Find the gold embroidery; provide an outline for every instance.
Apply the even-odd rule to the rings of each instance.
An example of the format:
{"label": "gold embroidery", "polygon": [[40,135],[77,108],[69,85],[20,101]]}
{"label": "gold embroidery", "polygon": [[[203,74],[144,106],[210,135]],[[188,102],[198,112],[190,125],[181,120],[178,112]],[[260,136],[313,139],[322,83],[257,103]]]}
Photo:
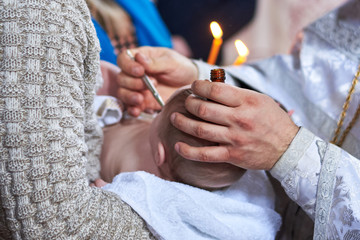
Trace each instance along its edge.
{"label": "gold embroidery", "polygon": [[340,118],[337,124],[337,128],[335,131],[334,137],[331,141],[331,143],[341,146],[343,143],[346,137],[352,128],[355,124],[360,115],[360,103],[359,105],[356,112],[351,121],[343,132],[341,136],[340,135],[340,131],[344,121],[349,105],[352,95],[355,90],[356,85],[359,80],[360,74],[360,65],[359,63],[358,69],[352,81],[352,84],[349,90],[345,103],[344,103],[342,112],[340,116]]}

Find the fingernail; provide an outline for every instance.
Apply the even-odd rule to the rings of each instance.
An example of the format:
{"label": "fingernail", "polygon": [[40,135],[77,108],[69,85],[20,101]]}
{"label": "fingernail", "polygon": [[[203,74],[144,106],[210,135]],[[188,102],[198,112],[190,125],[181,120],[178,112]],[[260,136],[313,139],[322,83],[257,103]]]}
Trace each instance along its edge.
{"label": "fingernail", "polygon": [[139,53],[139,56],[140,54],[144,62],[148,63],[147,64],[151,61],[150,60],[145,54]]}
{"label": "fingernail", "polygon": [[138,117],[139,113],[140,115],[138,108],[130,108],[132,109],[128,109],[128,112],[131,116]]}
{"label": "fingernail", "polygon": [[136,76],[137,76],[141,75],[142,71],[141,73],[142,70],[141,67],[137,66],[135,67],[133,67],[132,70],[132,74]]}
{"label": "fingernail", "polygon": [[140,101],[139,100],[137,96],[133,96],[132,95],[131,100],[134,104],[136,104]]}
{"label": "fingernail", "polygon": [[176,117],[176,113],[172,113],[170,117],[171,122],[174,123]]}
{"label": "fingernail", "polygon": [[174,146],[174,147],[177,153],[178,151],[179,153],[179,144],[177,142]]}
{"label": "fingernail", "polygon": [[151,62],[150,61],[150,60],[146,55],[142,56],[144,57],[144,61],[147,63]]}

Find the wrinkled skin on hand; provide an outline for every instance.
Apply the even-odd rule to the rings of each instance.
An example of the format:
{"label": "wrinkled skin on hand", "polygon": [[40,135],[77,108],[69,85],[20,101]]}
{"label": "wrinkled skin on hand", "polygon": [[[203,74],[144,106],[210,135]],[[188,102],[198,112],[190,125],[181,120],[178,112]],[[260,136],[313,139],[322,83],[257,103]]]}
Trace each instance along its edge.
{"label": "wrinkled skin on hand", "polygon": [[178,53],[173,50],[167,48],[153,47],[142,47],[134,49],[130,49],[135,57],[135,61],[131,60],[129,56],[125,52],[118,55],[118,65],[122,70],[118,77],[117,82],[119,87],[117,91],[118,98],[124,103],[127,108],[128,113],[134,116],[138,116],[143,111],[149,111],[160,110],[160,106],[151,94],[147,89],[141,78],[146,73],[151,79],[162,97],[164,101],[179,87],[190,84],[197,78],[198,72],[197,67],[193,64],[191,60]]}
{"label": "wrinkled skin on hand", "polygon": [[213,142],[219,143],[219,146],[199,147],[193,147],[181,142],[176,143],[175,148],[183,157],[197,161],[218,162],[227,162],[246,169],[261,169],[270,170],[286,150],[298,131],[299,127],[294,124],[286,112],[271,98],[265,95],[252,91],[231,86],[221,83],[213,83],[206,81],[197,80],[192,84],[192,88],[195,95],[213,100],[207,101],[194,96],[189,96],[186,101],[186,109],[191,113],[206,121],[198,121],[189,119],[179,113],[173,113],[171,120],[174,126],[183,131],[191,135]]}

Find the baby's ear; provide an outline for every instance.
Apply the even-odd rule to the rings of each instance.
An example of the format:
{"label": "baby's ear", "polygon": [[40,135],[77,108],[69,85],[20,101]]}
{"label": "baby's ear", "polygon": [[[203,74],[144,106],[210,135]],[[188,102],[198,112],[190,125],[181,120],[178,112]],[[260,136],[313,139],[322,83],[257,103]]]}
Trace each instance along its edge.
{"label": "baby's ear", "polygon": [[163,142],[158,142],[156,155],[155,156],[155,162],[158,167],[160,167],[165,161],[165,149],[163,144],[161,143]]}

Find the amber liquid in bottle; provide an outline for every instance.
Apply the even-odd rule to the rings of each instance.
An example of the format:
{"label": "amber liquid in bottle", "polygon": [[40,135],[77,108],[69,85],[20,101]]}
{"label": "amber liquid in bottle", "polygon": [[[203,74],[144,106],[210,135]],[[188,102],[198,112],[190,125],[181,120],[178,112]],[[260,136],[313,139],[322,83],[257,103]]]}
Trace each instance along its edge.
{"label": "amber liquid in bottle", "polygon": [[[224,69],[219,68],[217,69],[212,69],[210,73],[210,78],[211,82],[220,82],[225,83],[225,73]],[[203,99],[206,100],[213,102],[213,100],[209,99]]]}
{"label": "amber liquid in bottle", "polygon": [[213,82],[223,82],[224,84],[226,77],[225,78],[225,73],[224,69],[219,68],[217,69],[212,69],[210,75],[210,80]]}

